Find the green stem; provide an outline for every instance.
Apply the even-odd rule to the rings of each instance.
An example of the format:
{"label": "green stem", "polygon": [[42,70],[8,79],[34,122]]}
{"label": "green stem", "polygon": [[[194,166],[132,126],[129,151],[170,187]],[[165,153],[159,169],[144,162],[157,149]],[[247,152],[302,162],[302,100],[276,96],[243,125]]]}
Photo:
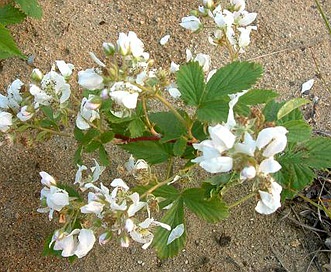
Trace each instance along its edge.
{"label": "green stem", "polygon": [[166,178],[169,178],[171,175],[173,168],[173,166],[174,158],[172,157],[171,156],[168,163],[167,172]]}
{"label": "green stem", "polygon": [[315,2],[319,11],[319,12],[321,15],[328,30],[330,35],[331,35],[331,27],[330,23],[329,23],[327,18],[318,0],[315,0]]}
{"label": "green stem", "polygon": [[56,131],[49,129],[33,125],[29,125],[29,127],[44,131],[48,132],[52,134],[61,136],[66,137],[72,137],[72,134]]}
{"label": "green stem", "polygon": [[237,206],[242,203],[248,200],[254,196],[256,195],[255,191],[254,193],[249,194],[235,202],[229,205],[228,206],[229,210],[230,209]]}

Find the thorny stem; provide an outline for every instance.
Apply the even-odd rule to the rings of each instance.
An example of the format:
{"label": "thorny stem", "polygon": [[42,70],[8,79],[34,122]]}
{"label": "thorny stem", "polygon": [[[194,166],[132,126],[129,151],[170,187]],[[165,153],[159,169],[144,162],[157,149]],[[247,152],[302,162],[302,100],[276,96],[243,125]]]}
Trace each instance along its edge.
{"label": "thorny stem", "polygon": [[255,193],[250,193],[252,194],[247,195],[244,197],[233,203],[229,205],[228,206],[229,210],[230,209],[237,206],[242,203],[250,199],[251,198],[257,194]]}
{"label": "thorny stem", "polygon": [[167,171],[166,179],[167,178],[169,178],[172,172],[173,168],[173,161],[174,163],[173,157],[170,157],[168,164]]}

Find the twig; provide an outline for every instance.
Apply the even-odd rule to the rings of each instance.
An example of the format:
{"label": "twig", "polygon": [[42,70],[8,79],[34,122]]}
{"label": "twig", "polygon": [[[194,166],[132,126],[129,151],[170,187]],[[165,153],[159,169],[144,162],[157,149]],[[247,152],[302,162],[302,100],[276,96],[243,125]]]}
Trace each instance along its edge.
{"label": "twig", "polygon": [[280,257],[279,258],[279,253],[275,250],[271,243],[269,241],[269,245],[270,247],[272,252],[275,256],[278,261],[284,269],[286,272],[290,272],[289,268],[288,270],[287,268]]}

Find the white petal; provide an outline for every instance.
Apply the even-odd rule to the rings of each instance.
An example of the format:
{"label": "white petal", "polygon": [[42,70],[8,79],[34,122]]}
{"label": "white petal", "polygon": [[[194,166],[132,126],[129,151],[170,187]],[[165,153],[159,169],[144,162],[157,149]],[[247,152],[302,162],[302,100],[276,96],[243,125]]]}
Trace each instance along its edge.
{"label": "white petal", "polygon": [[170,233],[168,237],[167,244],[168,245],[170,244],[175,240],[181,237],[184,233],[184,224],[180,224],[176,226]]}
{"label": "white petal", "polygon": [[78,239],[79,243],[74,253],[78,258],[82,258],[83,257],[92,249],[96,239],[92,230],[86,229],[81,229],[80,234],[79,232]]}
{"label": "white petal", "polygon": [[259,171],[265,174],[274,173],[275,173],[281,169],[282,168],[280,164],[272,157],[266,159],[261,162],[259,167]]}
{"label": "white petal", "polygon": [[165,45],[169,40],[170,39],[170,35],[166,35],[160,39],[160,43],[161,45]]}
{"label": "white petal", "polygon": [[312,88],[314,83],[314,79],[311,79],[306,82],[302,84],[301,90],[301,94],[303,94],[307,92]]}

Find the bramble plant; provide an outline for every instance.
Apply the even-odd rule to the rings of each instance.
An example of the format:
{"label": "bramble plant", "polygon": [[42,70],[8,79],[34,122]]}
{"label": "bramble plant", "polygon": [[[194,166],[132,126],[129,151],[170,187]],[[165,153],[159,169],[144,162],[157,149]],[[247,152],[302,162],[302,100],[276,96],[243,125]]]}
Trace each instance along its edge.
{"label": "bramble plant", "polygon": [[[116,43],[103,43],[105,59],[101,61],[95,54],[89,53],[98,66],[78,72],[78,84],[83,88],[82,99],[71,93],[70,80],[75,66],[58,60],[46,75],[36,68],[32,73],[32,84],[26,85],[17,78],[7,89],[7,95],[0,95],[0,129],[8,141],[14,141],[20,134],[31,135],[30,142],[46,140],[55,134],[76,138],[78,147],[74,158],[78,168],[74,181],[79,190],[56,180],[53,176],[45,172],[40,172],[42,186],[39,212],[48,213],[49,221],[56,215],[63,226],[52,234],[45,247],[46,253],[52,253],[72,258],[85,256],[92,248],[97,238],[101,246],[111,239],[117,239],[122,247],[128,247],[131,240],[141,243],[143,248],[154,247],[160,258],[167,258],[175,255],[184,247],[187,235],[185,224],[185,211],[189,210],[208,222],[214,223],[227,218],[230,209],[253,197],[257,203],[255,209],[259,214],[272,214],[281,206],[281,202],[292,198],[313,181],[316,170],[331,167],[331,139],[313,136],[311,128],[305,121],[298,107],[310,102],[301,98],[276,103],[277,92],[252,87],[264,72],[259,64],[237,60],[249,44],[251,31],[257,29],[252,24],[258,14],[245,11],[245,0],[232,0],[225,6],[204,0],[198,9],[182,19],[181,26],[193,32],[202,32],[207,25],[210,34],[208,39],[215,48],[227,48],[230,58],[230,63],[216,70],[209,71],[211,64],[209,56],[201,53],[194,55],[187,49],[187,62],[180,65],[173,63],[169,69],[154,68],[148,53],[144,51],[144,45],[134,32],[120,33]],[[115,144],[129,153],[127,162],[121,165],[123,176],[109,181],[102,178],[103,171],[110,162],[106,146]],[[228,191],[244,183],[249,184],[251,189],[249,194],[240,196],[231,203],[226,203],[223,198]],[[98,152],[100,164],[96,159],[92,168],[83,165],[82,154]],[[63,130],[68,124],[68,116],[74,112],[80,102],[74,130]],[[196,181],[193,173],[199,167],[212,175],[204,180]],[[162,104],[167,111],[155,111],[150,107],[153,99]],[[154,166],[160,164],[167,164],[166,171],[158,173]],[[187,105],[179,109],[171,102],[176,99]],[[161,39],[162,45],[168,41],[168,36]]]}
{"label": "bramble plant", "polygon": [[40,19],[42,16],[42,10],[40,6],[36,0],[16,0],[12,1],[6,1],[9,3],[2,6],[0,5],[0,59],[5,59],[10,57],[17,56],[23,58],[27,58],[18,48],[14,40],[9,31],[6,27],[8,25],[20,23],[28,16],[33,18]]}

